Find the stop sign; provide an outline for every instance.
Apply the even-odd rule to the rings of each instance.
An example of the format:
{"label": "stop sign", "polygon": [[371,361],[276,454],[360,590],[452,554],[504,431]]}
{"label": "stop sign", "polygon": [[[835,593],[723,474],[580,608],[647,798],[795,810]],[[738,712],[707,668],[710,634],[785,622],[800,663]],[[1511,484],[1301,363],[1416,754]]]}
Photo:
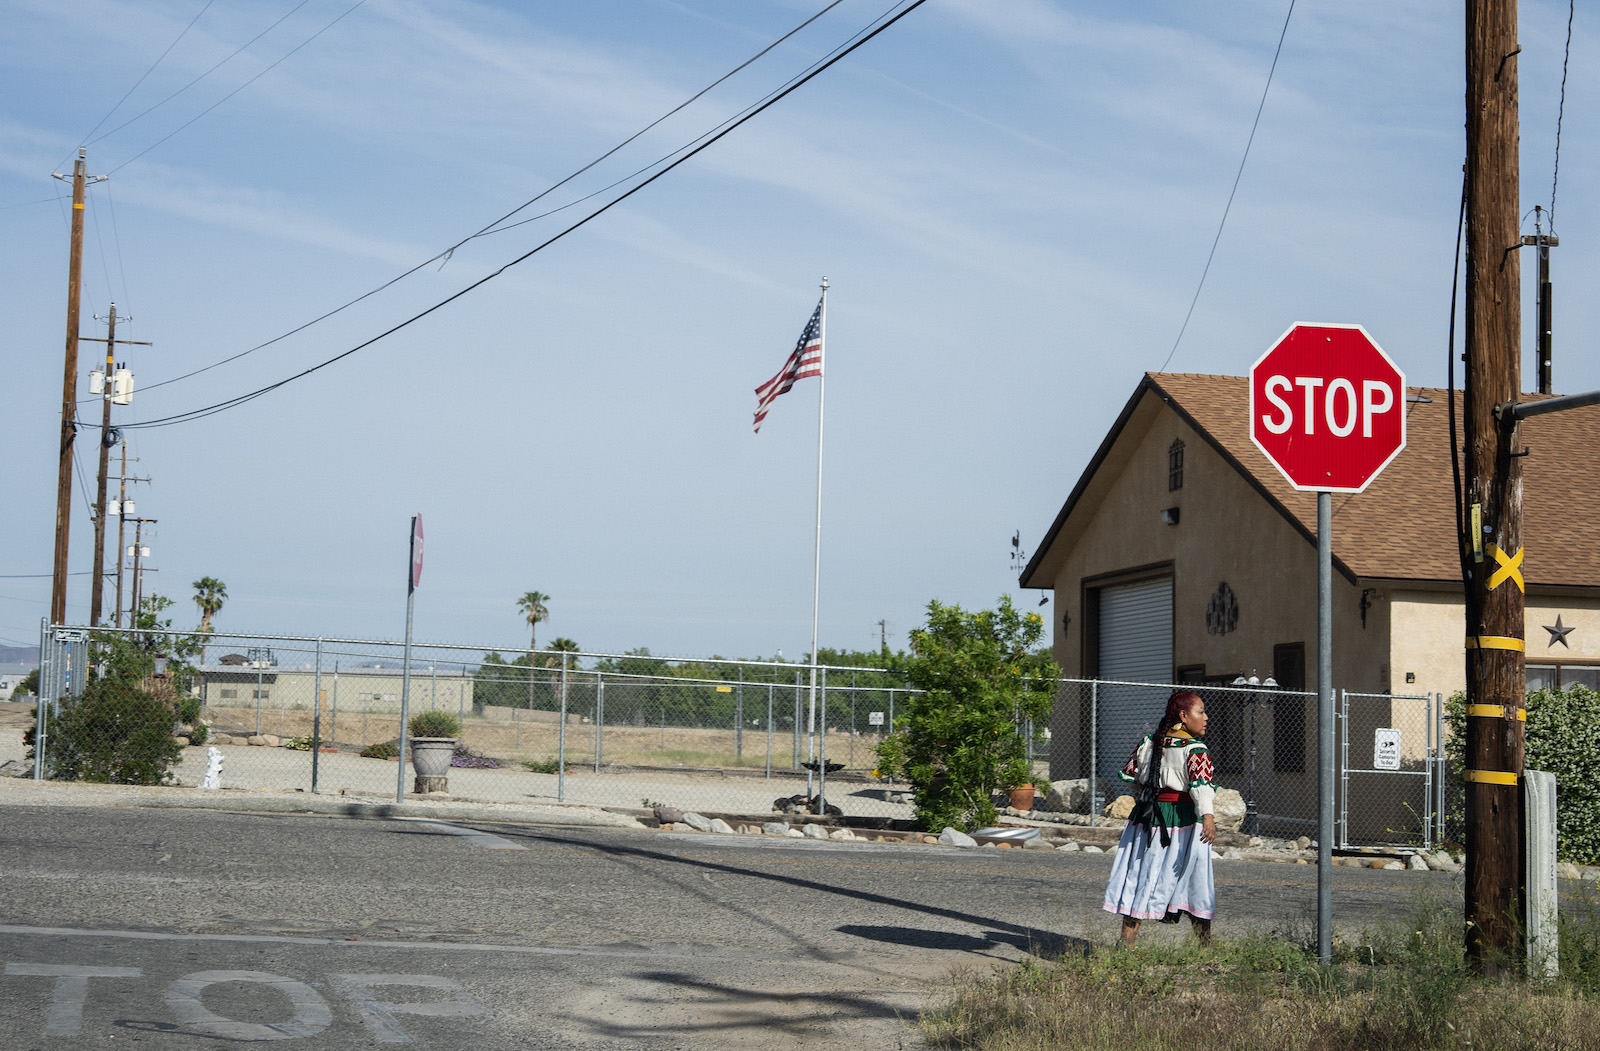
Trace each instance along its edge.
{"label": "stop sign", "polygon": [[1406,380],[1401,371],[1360,325],[1298,324],[1290,328],[1251,368],[1249,403],[1251,440],[1297,490],[1361,493],[1401,450],[1406,442]]}

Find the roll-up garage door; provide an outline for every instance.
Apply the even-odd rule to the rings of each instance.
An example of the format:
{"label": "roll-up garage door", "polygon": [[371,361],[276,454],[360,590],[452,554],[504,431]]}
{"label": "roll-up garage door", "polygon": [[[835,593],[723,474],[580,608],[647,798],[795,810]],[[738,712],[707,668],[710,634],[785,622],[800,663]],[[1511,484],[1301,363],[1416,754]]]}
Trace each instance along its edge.
{"label": "roll-up garage door", "polygon": [[1167,689],[1154,686],[1114,685],[1110,683],[1170,683],[1173,676],[1172,577],[1161,578],[1102,588],[1099,595],[1098,678],[1105,681],[1097,688],[1096,751],[1095,769],[1109,788],[1140,736],[1152,730],[1164,707]]}

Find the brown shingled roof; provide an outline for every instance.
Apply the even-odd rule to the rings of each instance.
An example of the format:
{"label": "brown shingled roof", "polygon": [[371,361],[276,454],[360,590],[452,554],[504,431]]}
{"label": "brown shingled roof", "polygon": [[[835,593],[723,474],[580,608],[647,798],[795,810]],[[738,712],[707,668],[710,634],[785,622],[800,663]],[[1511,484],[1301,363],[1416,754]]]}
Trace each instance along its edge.
{"label": "brown shingled roof", "polygon": [[[1359,577],[1432,580],[1459,580],[1449,451],[1447,391],[1436,388],[1409,388],[1431,401],[1407,404],[1407,446],[1363,494],[1333,494],[1334,554]],[[1521,423],[1521,440],[1532,452],[1524,461],[1524,575],[1531,585],[1600,587],[1600,405],[1531,418]],[[1315,533],[1316,493],[1293,489],[1249,439],[1247,378],[1188,374],[1147,374],[1146,381],[1275,501],[1306,534]],[[1521,400],[1538,400],[1540,395],[1523,395]],[[1458,421],[1463,399],[1457,394]]]}

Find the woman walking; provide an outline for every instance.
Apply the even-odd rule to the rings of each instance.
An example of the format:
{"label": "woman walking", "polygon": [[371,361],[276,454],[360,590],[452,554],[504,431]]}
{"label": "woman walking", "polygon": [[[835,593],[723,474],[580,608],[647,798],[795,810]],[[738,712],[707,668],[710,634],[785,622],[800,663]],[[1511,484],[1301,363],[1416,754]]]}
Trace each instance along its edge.
{"label": "woman walking", "polygon": [[1123,917],[1121,935],[1123,946],[1134,947],[1141,919],[1155,919],[1174,924],[1187,912],[1200,943],[1208,945],[1215,904],[1211,845],[1215,837],[1213,806],[1215,791],[1212,762],[1203,738],[1207,721],[1203,698],[1191,691],[1176,691],[1171,695],[1155,732],[1144,737],[1119,775],[1125,781],[1143,786],[1154,785],[1157,793],[1153,807],[1136,811],[1120,839],[1102,908]]}

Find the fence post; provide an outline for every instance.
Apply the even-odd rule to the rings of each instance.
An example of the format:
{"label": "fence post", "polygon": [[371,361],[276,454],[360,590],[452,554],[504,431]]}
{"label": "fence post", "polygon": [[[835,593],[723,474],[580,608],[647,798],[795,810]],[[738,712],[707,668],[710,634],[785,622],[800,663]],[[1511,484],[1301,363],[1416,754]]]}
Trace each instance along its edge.
{"label": "fence post", "polygon": [[602,750],[602,728],[604,693],[603,673],[597,670],[595,686],[596,693],[593,714],[595,730],[594,761],[594,772],[598,773],[600,769]]}
{"label": "fence post", "polygon": [[828,730],[827,707],[827,667],[820,668],[821,675],[820,690],[821,694],[820,701],[821,740],[819,749],[815,754],[817,765],[818,784],[817,797],[819,814],[825,816],[826,812],[825,786],[827,761],[826,747]]}
{"label": "fence post", "polygon": [[311,744],[312,759],[311,770],[311,794],[318,794],[319,760],[322,741],[320,735],[321,695],[321,680],[322,640],[319,636],[316,643],[314,686],[314,701],[313,730]]}
{"label": "fence post", "polygon": [[1098,680],[1091,680],[1090,743],[1089,797],[1089,817],[1092,825],[1095,814],[1099,811],[1098,774],[1098,748],[1097,725],[1098,701]]}
{"label": "fence post", "polygon": [[337,741],[337,733],[336,729],[339,676],[339,661],[336,660],[331,698],[330,727],[330,741]]}
{"label": "fence post", "polygon": [[773,709],[774,683],[769,682],[767,705],[766,746],[765,777],[771,779],[772,761]]}
{"label": "fence post", "polygon": [[[883,737],[894,733],[894,704],[895,690],[891,687],[888,692],[888,701],[887,724],[884,729]],[[888,777],[888,783],[892,786],[894,783],[894,778],[891,770]]]}
{"label": "fence post", "polygon": [[1433,823],[1431,815],[1427,813],[1433,797],[1432,779],[1433,775],[1433,754],[1434,750],[1433,731],[1433,706],[1432,695],[1425,695],[1425,710],[1424,717],[1426,741],[1424,768],[1424,826],[1423,830],[1425,850],[1432,852],[1432,833]]}
{"label": "fence post", "polygon": [[1437,747],[1438,751],[1438,774],[1435,785],[1436,799],[1437,838],[1442,844],[1446,830],[1446,819],[1448,756],[1444,738],[1446,724],[1445,711],[1445,701],[1442,691],[1435,694],[1436,701],[1435,714]]}
{"label": "fence post", "polygon": [[856,690],[858,673],[852,669],[852,679],[850,697],[850,708],[851,714],[848,768],[854,769],[854,750],[856,730]]}
{"label": "fence post", "polygon": [[565,751],[565,743],[567,712],[567,675],[568,653],[563,650],[560,674],[560,681],[558,745],[558,802],[564,801]]}
{"label": "fence post", "polygon": [[743,668],[741,664],[738,668],[738,683],[736,687],[735,734],[735,747],[736,765],[742,765],[743,697]]}
{"label": "fence post", "polygon": [[800,746],[801,708],[800,702],[801,676],[798,667],[795,672],[793,734],[793,750],[792,769],[800,769],[801,744]]}
{"label": "fence post", "polygon": [[45,756],[47,737],[47,714],[49,710],[49,699],[52,694],[52,682],[55,672],[55,660],[47,618],[41,618],[40,637],[41,670],[39,678],[39,688],[36,693],[36,716],[35,741],[34,780],[44,779]]}
{"label": "fence post", "polygon": [[1336,732],[1338,734],[1339,746],[1338,795],[1339,799],[1338,842],[1340,849],[1348,849],[1349,843],[1348,823],[1349,747],[1349,698],[1347,690],[1341,688],[1339,692],[1339,708]]}

